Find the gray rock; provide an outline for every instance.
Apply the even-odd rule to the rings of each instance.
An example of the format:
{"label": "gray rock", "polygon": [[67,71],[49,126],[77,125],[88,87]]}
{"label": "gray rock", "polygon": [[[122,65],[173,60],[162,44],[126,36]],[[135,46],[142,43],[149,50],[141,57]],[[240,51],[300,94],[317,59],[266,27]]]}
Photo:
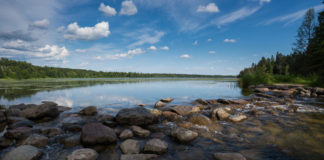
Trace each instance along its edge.
{"label": "gray rock", "polygon": [[12,139],[18,139],[20,140],[26,138],[30,135],[31,135],[33,131],[32,128],[28,127],[19,127],[11,130],[7,130],[7,131],[4,136],[7,138]]}
{"label": "gray rock", "polygon": [[63,130],[59,128],[55,127],[51,128],[52,127],[42,127],[41,129],[40,127],[40,132],[43,134],[48,136],[49,137],[53,137],[59,135],[64,134]]}
{"label": "gray rock", "polygon": [[96,160],[98,158],[98,154],[95,150],[87,148],[83,148],[85,149],[79,149],[73,152],[68,156],[67,155],[67,160]]}
{"label": "gray rock", "polygon": [[133,126],[131,127],[133,131],[135,134],[136,135],[140,137],[148,137],[150,135],[150,131],[148,130],[142,129],[141,127],[137,126]]}
{"label": "gray rock", "polygon": [[19,117],[23,114],[21,114],[21,110],[13,108],[6,110],[6,114],[9,118],[9,116],[14,116]]}
{"label": "gray rock", "polygon": [[195,113],[200,111],[200,108],[196,106],[183,106],[177,105],[179,106],[175,106],[171,108],[171,110],[179,114],[180,115],[186,116],[190,114]]}
{"label": "gray rock", "polygon": [[154,154],[125,154],[121,155],[121,156],[120,160],[148,160],[153,159],[158,157],[158,155]]}
{"label": "gray rock", "polygon": [[117,136],[116,138],[116,134],[114,130],[108,127],[107,127],[100,123],[89,123],[85,125],[84,125],[82,129],[81,138],[81,142],[86,145],[106,144],[112,143],[116,142]]}
{"label": "gray rock", "polygon": [[154,138],[156,139],[152,139],[146,142],[144,149],[145,152],[160,154],[167,152],[168,146],[168,144],[164,141]]}
{"label": "gray rock", "polygon": [[215,153],[214,156],[215,159],[218,160],[246,160],[246,159],[242,154],[238,153]]}
{"label": "gray rock", "polygon": [[203,105],[208,105],[209,103],[205,100],[198,98],[200,99],[197,99],[193,102]]}
{"label": "gray rock", "polygon": [[43,102],[43,104],[39,105],[31,106],[23,110],[22,111],[22,116],[29,119],[41,119],[47,117],[54,118],[58,116],[60,112],[59,112],[57,104],[52,102]]}
{"label": "gray rock", "polygon": [[148,110],[142,107],[137,107],[135,108],[129,108],[123,109],[119,111],[116,117],[116,119],[119,124],[126,125],[137,125],[141,126],[142,125],[146,125],[153,124],[157,120],[155,116]]}
{"label": "gray rock", "polygon": [[63,143],[65,147],[73,147],[79,145],[80,145],[80,135],[78,134],[76,135],[75,135],[68,137],[63,140]]}
{"label": "gray rock", "polygon": [[140,142],[136,140],[129,139],[125,141],[120,144],[120,148],[122,152],[122,153],[127,154],[138,154],[140,151]]}
{"label": "gray rock", "polygon": [[197,138],[198,137],[198,133],[184,128],[177,128],[173,130],[172,129],[171,136],[175,138],[181,142],[189,142]]}
{"label": "gray rock", "polygon": [[119,134],[120,139],[125,139],[132,138],[133,137],[133,133],[130,129],[126,129],[122,131],[120,135]]}
{"label": "gray rock", "polygon": [[48,137],[47,137],[43,135],[35,134],[30,135],[27,139],[25,139],[22,144],[23,145],[31,145],[39,148],[40,147],[44,147],[48,144],[49,140]]}
{"label": "gray rock", "polygon": [[212,121],[207,117],[201,114],[192,114],[194,115],[190,116],[189,121],[190,123],[200,125],[206,126],[212,124]]}
{"label": "gray rock", "polygon": [[165,102],[159,101],[155,103],[154,107],[157,108],[161,108],[165,106],[167,104],[163,103]]}
{"label": "gray rock", "polygon": [[42,154],[36,147],[29,145],[24,145],[13,149],[4,156],[2,160],[35,160],[39,159]]}
{"label": "gray rock", "polygon": [[97,114],[98,112],[97,107],[93,106],[89,106],[84,108],[78,112],[80,115],[88,116],[92,116]]}
{"label": "gray rock", "polygon": [[214,110],[213,110],[212,114],[212,118],[215,119],[217,118],[219,120],[223,120],[227,119],[230,115],[230,114],[226,112],[223,108],[218,108]]}
{"label": "gray rock", "polygon": [[242,114],[237,114],[235,115],[231,115],[229,118],[230,121],[235,122],[239,122],[244,120],[247,119],[247,116]]}
{"label": "gray rock", "polygon": [[168,97],[166,98],[164,98],[160,100],[161,102],[165,103],[169,103],[173,101],[175,99]]}
{"label": "gray rock", "polygon": [[12,129],[20,127],[33,127],[35,123],[32,121],[26,119],[26,120],[19,121],[11,124],[7,127],[10,129]]}

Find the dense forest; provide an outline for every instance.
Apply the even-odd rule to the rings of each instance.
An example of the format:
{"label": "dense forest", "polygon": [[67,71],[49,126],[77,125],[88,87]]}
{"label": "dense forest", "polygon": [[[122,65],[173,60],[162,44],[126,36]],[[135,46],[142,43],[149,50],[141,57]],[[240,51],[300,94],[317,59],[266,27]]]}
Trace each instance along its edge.
{"label": "dense forest", "polygon": [[306,13],[303,21],[297,32],[296,41],[293,45],[292,53],[288,55],[284,55],[281,53],[277,53],[275,57],[273,55],[269,58],[262,57],[262,58],[259,62],[255,64],[253,62],[252,66],[241,71],[239,75],[241,84],[245,87],[251,85],[260,84],[283,83],[303,83],[315,86],[324,86],[324,11],[320,12],[316,21],[316,17],[314,9],[309,9]]}
{"label": "dense forest", "polygon": [[104,72],[100,71],[100,72],[90,70],[76,69],[62,68],[50,67],[44,66],[46,67],[36,66],[26,62],[20,61],[10,60],[6,58],[0,58],[0,78],[5,79],[19,79],[42,78],[108,78],[129,77],[127,78],[138,77],[150,78],[155,77],[168,77],[191,78],[208,78],[235,77],[233,76],[209,75],[182,74],[174,74],[152,73],[145,73],[123,72]]}

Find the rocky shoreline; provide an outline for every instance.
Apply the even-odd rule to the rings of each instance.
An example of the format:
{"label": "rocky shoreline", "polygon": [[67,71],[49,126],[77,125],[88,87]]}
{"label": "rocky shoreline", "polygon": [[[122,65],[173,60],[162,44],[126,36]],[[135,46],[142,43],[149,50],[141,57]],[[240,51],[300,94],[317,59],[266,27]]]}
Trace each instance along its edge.
{"label": "rocky shoreline", "polygon": [[[198,99],[190,105],[172,105],[173,98],[163,98],[153,106],[147,106],[141,103],[138,107],[121,109],[116,115],[100,113],[95,106],[85,107],[78,111],[70,111],[71,108],[60,106],[53,102],[46,101],[39,105],[31,104],[20,104],[10,106],[6,109],[0,110],[0,160],[39,160],[54,159],[62,160],[66,159],[72,160],[120,159],[125,160],[172,159],[213,159],[222,160],[233,159],[237,160],[260,159],[260,155],[250,151],[213,148],[213,145],[225,148],[229,145],[226,140],[240,143],[253,140],[250,133],[257,134],[263,134],[268,131],[260,126],[264,123],[268,125],[268,119],[277,118],[283,115],[292,116],[300,111],[321,112],[320,108],[310,108],[294,102],[301,97],[324,98],[324,89],[298,86],[266,85],[250,86],[254,92],[251,96],[241,99],[214,99],[210,100]],[[202,150],[192,149],[202,147],[207,147]],[[269,142],[264,143],[273,143],[269,137]]]}

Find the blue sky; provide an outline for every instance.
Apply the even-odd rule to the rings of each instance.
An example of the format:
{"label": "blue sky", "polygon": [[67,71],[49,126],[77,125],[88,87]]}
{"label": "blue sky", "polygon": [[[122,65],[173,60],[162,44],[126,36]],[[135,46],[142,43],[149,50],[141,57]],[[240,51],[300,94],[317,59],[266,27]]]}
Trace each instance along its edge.
{"label": "blue sky", "polygon": [[307,9],[312,8],[320,12],[324,7],[321,0],[131,0],[71,0],[67,1],[61,0],[52,1],[36,0],[0,0],[0,57],[5,57],[17,60],[24,60],[39,65],[75,68],[80,68],[104,71],[115,71],[157,73],[217,74],[226,75],[234,75],[244,68],[259,60],[263,56],[270,56],[278,51],[288,55],[291,51],[292,45],[295,39],[296,32]]}

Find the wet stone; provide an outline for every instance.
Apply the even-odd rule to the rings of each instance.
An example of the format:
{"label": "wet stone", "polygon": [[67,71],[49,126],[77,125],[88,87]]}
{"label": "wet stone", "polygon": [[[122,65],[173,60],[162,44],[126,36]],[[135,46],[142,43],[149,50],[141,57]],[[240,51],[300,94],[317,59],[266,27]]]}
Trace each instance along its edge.
{"label": "wet stone", "polygon": [[125,141],[120,144],[120,148],[122,152],[122,153],[127,154],[138,154],[140,151],[140,142],[136,140],[129,139]]}
{"label": "wet stone", "polygon": [[96,160],[98,156],[98,154],[95,150],[87,148],[83,149],[79,149],[73,152],[68,156],[67,155],[67,160]]}
{"label": "wet stone", "polygon": [[100,123],[89,123],[85,125],[84,125],[82,129],[81,138],[82,143],[86,145],[90,145],[107,144],[116,142],[116,140],[117,138],[114,130],[108,127],[107,127]]}
{"label": "wet stone", "polygon": [[142,129],[141,127],[137,126],[133,126],[131,127],[133,131],[135,134],[136,135],[140,137],[148,137],[150,135],[150,131],[148,130]]}
{"label": "wet stone", "polygon": [[146,142],[144,149],[144,152],[152,153],[161,154],[167,152],[168,146],[168,145],[165,141],[155,138],[153,139],[152,139]]}
{"label": "wet stone", "polygon": [[120,135],[119,134],[120,139],[125,139],[132,138],[133,137],[133,133],[130,129],[126,129],[122,131]]}
{"label": "wet stone", "polygon": [[37,147],[45,147],[47,145],[49,141],[48,137],[47,137],[43,135],[37,134],[33,134],[31,135],[25,140],[24,141],[22,144],[25,145],[31,145]]}
{"label": "wet stone", "polygon": [[93,116],[97,114],[98,112],[97,107],[93,106],[89,106],[84,108],[78,112],[80,115],[89,116]]}
{"label": "wet stone", "polygon": [[173,130],[172,129],[171,136],[175,138],[181,142],[189,142],[197,138],[198,137],[198,133],[192,131],[187,129],[181,128],[177,128]]}
{"label": "wet stone", "polygon": [[33,146],[29,145],[24,145],[13,149],[4,156],[2,160],[37,160],[43,154],[40,151],[40,150]]}
{"label": "wet stone", "polygon": [[121,156],[120,160],[150,160],[158,157],[158,155],[154,154],[125,154],[121,155]]}
{"label": "wet stone", "polygon": [[246,159],[242,154],[238,153],[215,153],[214,156],[215,159],[218,160],[246,160]]}

